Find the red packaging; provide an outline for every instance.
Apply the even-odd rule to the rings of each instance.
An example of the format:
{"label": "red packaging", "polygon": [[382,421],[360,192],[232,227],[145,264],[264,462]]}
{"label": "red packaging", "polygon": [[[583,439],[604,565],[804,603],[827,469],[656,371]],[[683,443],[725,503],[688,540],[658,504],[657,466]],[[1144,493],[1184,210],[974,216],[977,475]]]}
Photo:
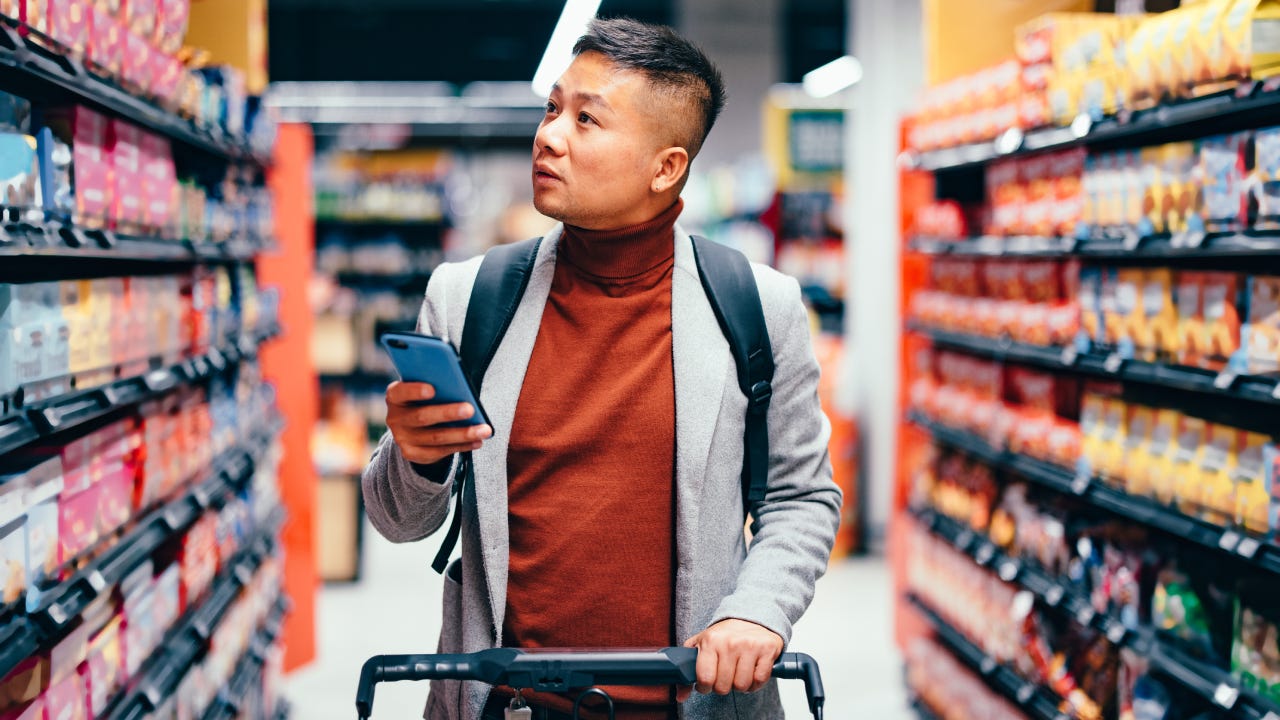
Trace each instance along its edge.
{"label": "red packaging", "polygon": [[170,143],[167,139],[151,133],[143,133],[142,138],[142,149],[141,158],[143,174],[144,224],[147,228],[164,236],[173,235],[169,231],[173,226],[178,187]]}
{"label": "red packaging", "polygon": [[1050,161],[1050,170],[1053,180],[1053,198],[1050,211],[1051,233],[1061,237],[1075,237],[1083,216],[1085,200],[1083,184],[1083,175],[1087,152],[1084,147],[1053,154]]}
{"label": "red packaging", "polygon": [[71,51],[72,55],[79,57],[84,55],[89,42],[89,25],[88,8],[82,0],[49,0],[47,8],[49,15],[48,22],[49,34],[57,42]]}
{"label": "red packaging", "polygon": [[1025,200],[1025,189],[1020,182],[1020,174],[1018,160],[1005,160],[993,163],[987,168],[986,179],[988,202],[992,209],[990,224],[986,234],[997,236],[1005,236],[1015,234],[1022,225]]}
{"label": "red packaging", "polygon": [[75,197],[75,224],[87,227],[103,227],[106,223],[110,202],[110,169],[109,149],[111,144],[111,122],[106,116],[82,106],[68,106],[47,111],[46,122],[57,138],[71,146],[72,158],[73,185]]}
{"label": "red packaging", "polygon": [[109,76],[118,77],[122,71],[125,38],[123,26],[109,10],[94,2],[89,11],[89,40],[87,50],[88,59]]}
{"label": "red packaging", "polygon": [[34,701],[20,707],[11,708],[6,711],[0,711],[0,720],[44,720],[45,716],[45,708],[43,698],[39,698]]}
{"label": "red packaging", "polygon": [[143,218],[141,196],[141,129],[123,120],[112,120],[113,147],[112,154],[114,171],[113,206],[113,214],[119,225],[129,231],[135,231],[141,224]]}
{"label": "red packaging", "polygon": [[45,35],[51,35],[51,0],[18,0],[20,20],[29,28]]}
{"label": "red packaging", "polygon": [[195,603],[210,585],[217,572],[216,515],[206,514],[192,526],[181,542],[177,561],[179,569],[181,607],[184,611]]}
{"label": "red packaging", "polygon": [[1204,365],[1212,369],[1221,369],[1240,347],[1241,337],[1243,280],[1239,274],[1224,272],[1209,272],[1203,274],[1202,298],[1203,302],[1203,323],[1205,343]]}
{"label": "red packaging", "polygon": [[103,533],[110,533],[126,524],[132,518],[132,498],[134,479],[129,467],[122,460],[117,462],[115,469],[105,476],[101,484],[101,520]]}
{"label": "red packaging", "polygon": [[130,31],[149,42],[153,39],[156,30],[157,16],[159,9],[159,0],[124,0],[122,6],[124,17]]}
{"label": "red packaging", "polygon": [[92,548],[99,538],[99,514],[100,486],[93,486],[73,496],[63,495],[59,497],[59,563],[65,566]]}
{"label": "red packaging", "polygon": [[992,337],[1004,334],[1015,335],[1017,331],[1017,321],[1024,304],[1025,295],[1020,276],[1021,263],[1010,261],[990,261],[984,264],[983,272],[986,294],[995,301],[992,315],[981,319],[986,323],[980,329],[981,334]]}
{"label": "red packaging", "polygon": [[1040,237],[1048,237],[1054,234],[1053,212],[1055,179],[1053,173],[1053,155],[1038,155],[1023,159],[1019,166],[1020,181],[1025,188],[1025,197],[1021,221],[1015,228],[1014,233]]}
{"label": "red packaging", "polygon": [[81,677],[76,673],[72,673],[62,681],[50,687],[44,696],[46,720],[87,720],[87,705],[84,686]]}
{"label": "red packaging", "polygon": [[181,62],[171,55],[161,52],[155,52],[152,56],[153,71],[152,76],[152,93],[163,107],[175,111],[179,107],[181,85],[183,77],[184,67]]}

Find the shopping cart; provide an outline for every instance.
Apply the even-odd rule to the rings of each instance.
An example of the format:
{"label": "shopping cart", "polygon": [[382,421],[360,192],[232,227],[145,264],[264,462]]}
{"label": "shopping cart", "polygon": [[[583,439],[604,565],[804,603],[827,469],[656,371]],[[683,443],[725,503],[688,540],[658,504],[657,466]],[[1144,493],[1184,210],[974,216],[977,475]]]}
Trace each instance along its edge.
{"label": "shopping cart", "polygon": [[[669,648],[653,651],[531,651],[504,648],[487,650],[471,654],[391,655],[373,657],[364,664],[357,689],[356,707],[360,720],[368,720],[372,713],[375,685],[381,682],[414,681],[437,679],[481,681],[490,685],[542,692],[580,691],[572,713],[576,719],[582,702],[590,697],[602,698],[607,708],[610,720],[614,717],[613,701],[599,686],[633,686],[694,685],[696,677],[697,650],[692,648]],[[804,681],[809,707],[815,720],[821,720],[825,697],[818,665],[812,657],[802,653],[784,653],[774,665],[773,677],[781,679],[799,679]]]}

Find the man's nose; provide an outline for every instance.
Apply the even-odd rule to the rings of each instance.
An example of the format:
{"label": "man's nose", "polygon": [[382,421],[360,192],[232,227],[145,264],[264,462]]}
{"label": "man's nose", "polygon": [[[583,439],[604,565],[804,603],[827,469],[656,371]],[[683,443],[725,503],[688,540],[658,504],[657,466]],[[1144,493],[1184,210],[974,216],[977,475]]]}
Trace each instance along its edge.
{"label": "man's nose", "polygon": [[535,135],[535,148],[540,151],[545,151],[554,155],[561,155],[564,151],[565,144],[560,121],[563,116],[550,119],[542,124]]}

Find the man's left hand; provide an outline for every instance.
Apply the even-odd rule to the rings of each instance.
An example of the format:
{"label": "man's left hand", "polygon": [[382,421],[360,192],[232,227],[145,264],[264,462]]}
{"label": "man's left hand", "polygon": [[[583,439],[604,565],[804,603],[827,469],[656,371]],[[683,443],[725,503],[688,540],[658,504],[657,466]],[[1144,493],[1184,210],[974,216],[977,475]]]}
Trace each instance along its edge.
{"label": "man's left hand", "polygon": [[[738,619],[728,619],[719,622],[685,642],[685,647],[696,647],[699,651],[696,667],[697,691],[704,694],[712,692],[726,696],[730,691],[756,692],[770,680],[773,665],[784,648],[783,639],[776,633],[758,624]],[[677,698],[682,702],[689,697],[689,688],[681,688]]]}

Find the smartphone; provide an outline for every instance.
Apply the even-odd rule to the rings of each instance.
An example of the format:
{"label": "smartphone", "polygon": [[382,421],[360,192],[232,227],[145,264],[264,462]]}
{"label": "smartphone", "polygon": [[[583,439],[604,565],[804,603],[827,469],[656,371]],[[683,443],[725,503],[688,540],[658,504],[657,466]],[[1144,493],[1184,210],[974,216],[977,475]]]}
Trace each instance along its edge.
{"label": "smartphone", "polygon": [[407,332],[387,332],[379,338],[403,382],[430,383],[435,389],[435,398],[421,403],[425,405],[469,402],[476,411],[470,419],[443,424],[447,427],[466,427],[483,424],[492,426],[479,401],[478,396],[462,368],[459,356],[451,344],[437,337]]}

